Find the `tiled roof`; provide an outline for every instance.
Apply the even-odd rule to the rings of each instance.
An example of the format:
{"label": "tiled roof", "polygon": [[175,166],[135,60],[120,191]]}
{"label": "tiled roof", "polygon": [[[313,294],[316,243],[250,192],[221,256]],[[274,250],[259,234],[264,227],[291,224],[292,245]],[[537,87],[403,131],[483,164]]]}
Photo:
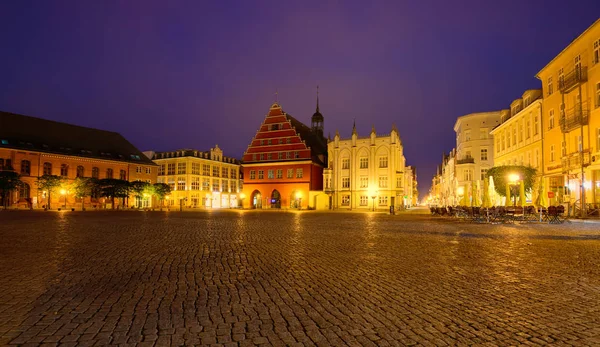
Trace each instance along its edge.
{"label": "tiled roof", "polygon": [[305,141],[306,145],[310,147],[311,151],[311,155],[313,159],[324,165],[327,164],[320,159],[327,154],[327,142],[325,138],[318,135],[314,132],[307,126],[290,115],[286,113],[285,115],[287,119],[291,122],[291,124],[296,130],[301,139]]}
{"label": "tiled roof", "polygon": [[39,118],[0,111],[0,148],[19,149],[42,152],[100,159],[120,161],[150,165],[156,165],[119,133],[73,125]]}

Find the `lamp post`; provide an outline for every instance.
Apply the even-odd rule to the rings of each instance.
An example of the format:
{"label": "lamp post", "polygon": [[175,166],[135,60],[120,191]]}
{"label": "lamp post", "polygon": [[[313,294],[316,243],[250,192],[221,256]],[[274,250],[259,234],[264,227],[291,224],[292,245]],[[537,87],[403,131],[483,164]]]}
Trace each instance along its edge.
{"label": "lamp post", "polygon": [[[511,187],[517,187],[518,182],[520,178],[518,174],[513,174],[515,173],[508,175],[509,184]],[[516,207],[516,193],[514,193],[512,188],[511,188],[510,192],[513,193],[513,207]],[[509,198],[510,200],[510,197],[506,197]]]}
{"label": "lamp post", "polygon": [[64,207],[66,210],[67,200],[67,191],[65,189],[61,189],[60,192],[62,196],[63,194],[64,198]]}
{"label": "lamp post", "polygon": [[371,190],[371,196],[373,204],[373,211],[375,211],[375,200],[377,196],[377,190],[373,190],[375,189]]}
{"label": "lamp post", "polygon": [[298,199],[298,209],[301,209],[301,201],[302,195],[300,191],[299,191],[297,192],[296,193],[296,199]]}

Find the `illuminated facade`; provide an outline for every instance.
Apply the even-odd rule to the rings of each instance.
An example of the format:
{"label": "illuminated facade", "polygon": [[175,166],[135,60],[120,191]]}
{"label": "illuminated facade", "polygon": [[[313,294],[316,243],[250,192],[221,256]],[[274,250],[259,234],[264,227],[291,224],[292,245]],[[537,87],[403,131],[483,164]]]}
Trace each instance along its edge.
{"label": "illuminated facade", "polygon": [[[542,82],[543,98],[543,121],[545,125],[543,129],[543,168],[548,191],[552,192],[549,202],[555,204],[566,202],[581,206],[581,200],[593,204],[600,204],[600,20],[598,20],[585,31],[547,64],[536,76]],[[581,194],[582,186],[585,186],[585,196]]]}
{"label": "illuminated facade", "polygon": [[393,125],[391,133],[377,136],[374,127],[369,136],[358,136],[355,126],[349,139],[341,139],[338,132],[328,144],[328,166],[323,175],[325,186],[324,190],[330,197],[330,209],[388,209],[391,205],[396,208],[405,207],[410,207],[417,197],[413,197],[416,188],[416,178],[412,168],[407,166],[403,151],[403,146],[397,128]]}
{"label": "illuminated facade", "polygon": [[168,200],[168,204],[177,208],[181,206],[188,208],[237,208],[239,204],[238,200],[241,187],[240,172],[240,162],[234,158],[223,156],[223,152],[217,145],[209,151],[201,151],[190,149],[185,149],[168,152],[158,152],[151,154],[152,159],[158,166],[158,182],[168,184],[172,190]]}
{"label": "illuminated facade", "polygon": [[429,203],[436,206],[454,206],[458,204],[459,200],[457,196],[457,181],[455,173],[456,151],[454,148],[451,152],[442,156],[442,164],[438,166],[437,172],[432,181],[432,189],[430,190]]}
{"label": "illuminated facade", "polygon": [[317,109],[311,120],[311,128],[305,125],[290,115],[284,112],[278,103],[272,104],[267,114],[243,156],[244,190],[244,197],[243,204],[244,208],[275,208],[279,209],[298,208],[321,208],[318,201],[323,201],[323,168],[326,162],[327,150],[326,140],[323,136],[323,125],[324,119],[320,112],[317,98]]}
{"label": "illuminated facade", "polygon": [[[520,165],[529,166],[536,169],[539,174],[543,174],[542,164],[543,142],[544,128],[548,131],[554,131],[558,124],[553,118],[549,123],[545,123],[542,118],[542,90],[535,90],[528,90],[523,94],[521,98],[515,100],[510,104],[510,109],[501,111],[501,124],[491,131],[495,141],[493,156],[494,156],[494,165],[498,166],[507,165]],[[532,202],[535,199],[528,193],[527,200]],[[538,193],[534,191],[534,196]]]}
{"label": "illuminated facade", "polygon": [[[78,199],[70,189],[70,184],[78,177],[91,177],[99,179],[109,178],[156,183],[157,173],[157,166],[118,133],[84,127],[32,117],[4,112],[0,113],[0,170],[13,170],[20,174],[23,185],[8,197],[8,206],[23,208],[29,207],[38,208],[49,207],[55,209],[63,206],[70,208],[111,208],[110,201],[97,196]],[[64,186],[51,194],[50,205],[48,206],[48,192],[37,189],[37,178],[44,175],[53,175],[65,177]],[[141,201],[142,207],[152,207],[152,200],[147,198]],[[121,199],[115,199],[115,207],[123,208]],[[131,205],[135,199],[129,199]]]}

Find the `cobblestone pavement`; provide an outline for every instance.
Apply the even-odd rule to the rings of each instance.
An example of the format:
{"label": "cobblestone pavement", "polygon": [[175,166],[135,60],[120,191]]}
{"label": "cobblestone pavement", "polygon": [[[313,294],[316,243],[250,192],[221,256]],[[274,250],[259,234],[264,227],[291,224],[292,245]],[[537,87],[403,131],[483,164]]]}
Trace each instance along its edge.
{"label": "cobblestone pavement", "polygon": [[213,344],[230,345],[353,345],[374,346],[423,344],[433,346],[479,344],[496,345],[541,344],[600,345],[600,225],[579,223],[568,225],[476,225],[417,215],[390,216],[385,214],[353,213],[218,211],[193,213],[185,212],[0,212],[0,345],[49,345],[78,346],[115,344],[148,346]]}

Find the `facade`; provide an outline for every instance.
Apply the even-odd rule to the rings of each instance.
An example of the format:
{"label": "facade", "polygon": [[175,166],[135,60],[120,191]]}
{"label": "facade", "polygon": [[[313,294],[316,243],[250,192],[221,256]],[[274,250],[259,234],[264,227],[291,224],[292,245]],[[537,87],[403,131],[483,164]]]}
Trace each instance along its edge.
{"label": "facade", "polygon": [[482,183],[488,170],[494,166],[493,156],[494,140],[492,135],[490,135],[490,131],[500,123],[500,111],[475,113],[459,117],[454,127],[456,134],[457,141],[455,167],[454,171],[456,180],[456,189],[459,200],[464,198],[464,194],[468,194],[469,202],[473,195],[472,188],[475,181],[478,191],[474,194],[480,194],[479,190],[483,187]]}
{"label": "facade", "polygon": [[241,190],[240,164],[238,160],[234,158],[223,156],[223,152],[217,145],[209,151],[201,151],[190,149],[185,149],[168,152],[154,152],[148,154],[158,166],[158,182],[168,184],[172,190],[167,204],[175,207],[198,208],[239,208],[239,194]]}
{"label": "facade", "polygon": [[[510,110],[505,110],[501,111],[501,123],[491,131],[491,135],[495,138],[495,145],[493,155],[494,159],[493,162],[495,166],[512,165],[520,165],[529,166],[536,169],[539,174],[543,174],[542,160],[543,146],[543,136],[545,127],[549,131],[555,131],[557,127],[557,120],[551,119],[546,127],[542,117],[543,107],[542,90],[527,90],[520,98],[513,101],[510,106]],[[527,201],[533,201],[533,197],[528,194]]]}
{"label": "facade", "polygon": [[543,68],[536,76],[542,82],[543,98],[543,117],[545,126],[543,130],[543,168],[546,186],[549,192],[549,204],[569,203],[581,206],[582,201],[596,205],[600,204],[600,20],[598,20],[585,31]]}
{"label": "facade", "polygon": [[412,168],[406,166],[406,162],[403,152],[403,146],[397,128],[393,125],[391,133],[377,136],[374,127],[369,136],[358,136],[355,126],[351,138],[341,139],[338,132],[328,144],[328,165],[323,174],[323,179],[325,183],[325,191],[330,197],[329,208],[334,209],[361,209],[366,210],[387,209],[391,206],[398,208],[411,206],[413,201],[413,193],[416,183]]}
{"label": "facade", "polygon": [[442,163],[438,167],[436,175],[432,178],[432,189],[430,190],[430,194],[428,198],[428,204],[436,206],[454,206],[460,203],[457,194],[457,188],[458,184],[455,172],[456,167],[456,149],[454,149],[447,154],[442,154]]}
{"label": "facade", "polygon": [[[99,197],[76,199],[68,184],[78,177],[109,178],[156,183],[157,167],[136,148],[118,133],[84,127],[27,116],[4,112],[0,112],[0,171],[13,169],[21,175],[22,187],[8,198],[8,205],[13,207],[54,208],[64,207],[73,208],[85,207],[90,208],[112,207],[109,201]],[[37,189],[37,178],[45,175],[65,176],[66,180],[63,190],[64,194],[53,192],[48,207],[48,193]],[[153,203],[147,198],[141,201],[143,207],[151,207]],[[121,200],[115,200],[116,207],[123,207]],[[132,204],[135,199],[128,199]]]}
{"label": "facade", "polygon": [[277,103],[272,104],[267,114],[243,156],[242,162],[244,178],[243,201],[244,208],[318,208],[323,195],[323,168],[327,160],[327,149],[326,140],[323,136],[323,130],[324,118],[320,112],[317,98],[317,109],[311,120],[311,127],[307,126],[282,110],[282,106]]}

